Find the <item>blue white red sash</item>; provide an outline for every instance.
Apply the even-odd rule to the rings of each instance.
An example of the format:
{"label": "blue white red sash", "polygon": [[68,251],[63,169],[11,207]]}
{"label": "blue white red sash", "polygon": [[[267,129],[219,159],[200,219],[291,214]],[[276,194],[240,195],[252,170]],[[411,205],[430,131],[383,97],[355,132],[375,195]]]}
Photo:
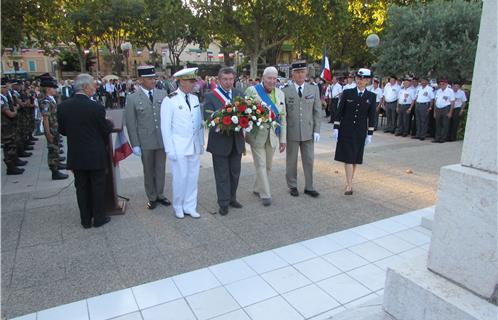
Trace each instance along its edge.
{"label": "blue white red sash", "polygon": [[280,122],[279,111],[277,107],[273,102],[261,83],[258,84],[254,86],[258,94],[261,98],[263,102],[270,106],[271,110],[275,115],[275,120],[279,125],[275,129],[275,133],[279,136],[280,136]]}
{"label": "blue white red sash", "polygon": [[231,103],[231,101],[229,97],[227,97],[223,91],[221,91],[219,87],[216,87],[213,91],[214,96],[221,102],[223,106]]}

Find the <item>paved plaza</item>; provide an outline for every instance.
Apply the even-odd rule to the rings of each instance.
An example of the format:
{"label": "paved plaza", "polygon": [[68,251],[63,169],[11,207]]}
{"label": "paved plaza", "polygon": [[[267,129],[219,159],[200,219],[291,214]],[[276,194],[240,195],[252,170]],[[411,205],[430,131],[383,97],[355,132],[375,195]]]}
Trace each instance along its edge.
{"label": "paved plaza", "polygon": [[[130,199],[125,216],[114,217],[110,223],[101,228],[85,230],[81,227],[72,180],[52,181],[46,163],[46,152],[44,138],[38,141],[25,173],[21,176],[2,176],[2,316],[10,318],[120,290],[163,279],[233,260],[330,234],[434,205],[440,168],[445,165],[459,162],[462,142],[435,144],[380,133],[374,134],[374,143],[366,148],[364,165],[360,166],[355,179],[353,196],[343,196],[344,173],[342,164],[333,161],[334,144],[331,139],[331,127],[323,122],[322,139],[315,149],[315,187],[322,195],[315,200],[301,193],[304,183],[300,174],[300,195],[297,199],[288,195],[285,179],[285,154],[276,154],[271,179],[273,206],[265,208],[251,192],[255,174],[249,149],[244,157],[238,195],[238,200],[244,205],[243,209],[232,209],[225,218],[213,213],[217,210],[215,186],[210,154],[203,154],[199,185],[199,211],[202,216],[199,220],[175,218],[171,208],[159,207],[152,211],[146,210],[140,159],[132,155],[120,164],[121,185],[118,193]],[[166,197],[171,198],[170,188],[171,176],[166,174]],[[343,302],[335,300],[339,307],[352,301]],[[311,250],[316,258],[322,254]],[[305,280],[316,282],[305,275]],[[417,246],[412,244],[407,251]],[[243,303],[235,298],[239,306]],[[310,318],[300,312],[301,317]],[[279,288],[271,287],[279,293]]]}

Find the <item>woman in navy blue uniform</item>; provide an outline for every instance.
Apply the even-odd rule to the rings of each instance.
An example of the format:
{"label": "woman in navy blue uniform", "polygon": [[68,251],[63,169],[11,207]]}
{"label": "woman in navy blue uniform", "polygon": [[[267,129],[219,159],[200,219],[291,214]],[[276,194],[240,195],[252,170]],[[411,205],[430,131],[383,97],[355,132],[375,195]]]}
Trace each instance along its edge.
{"label": "woman in navy blue uniform", "polygon": [[337,141],[337,145],[334,160],[345,163],[346,181],[345,195],[353,195],[352,182],[357,164],[362,164],[363,160],[364,147],[371,142],[374,129],[374,123],[376,112],[376,94],[365,89],[372,77],[372,73],[369,69],[361,68],[356,74],[356,79],[357,87],[345,90],[341,96],[337,114],[334,123],[333,138]]}

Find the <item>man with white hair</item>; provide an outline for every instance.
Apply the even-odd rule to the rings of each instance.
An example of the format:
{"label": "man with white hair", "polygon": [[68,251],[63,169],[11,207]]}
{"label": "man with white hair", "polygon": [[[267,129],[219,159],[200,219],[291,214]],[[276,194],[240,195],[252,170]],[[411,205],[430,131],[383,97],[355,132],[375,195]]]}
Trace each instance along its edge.
{"label": "man with white hair", "polygon": [[111,122],[105,119],[105,111],[102,105],[90,99],[95,94],[96,86],[94,78],[88,74],[79,74],[76,79],[74,86],[76,92],[74,96],[64,101],[59,105],[57,118],[58,122],[59,132],[67,137],[68,150],[67,167],[73,171],[78,205],[80,212],[81,223],[84,229],[92,228],[92,218],[94,227],[99,227],[109,222],[110,218],[104,214],[104,196],[106,184],[106,172],[108,164],[107,142],[113,126]]}
{"label": "man with white hair", "polygon": [[286,116],[285,97],[283,91],[275,87],[277,82],[278,70],[274,67],[267,67],[263,73],[263,80],[262,82],[248,88],[244,94],[255,99],[260,102],[264,102],[270,110],[275,115],[275,119],[279,125],[275,127],[265,123],[263,129],[252,130],[246,137],[246,140],[250,145],[256,172],[256,178],[253,192],[260,197],[264,206],[268,206],[272,203],[269,182],[269,175],[271,170],[273,157],[277,144],[281,153],[285,151],[286,147]]}

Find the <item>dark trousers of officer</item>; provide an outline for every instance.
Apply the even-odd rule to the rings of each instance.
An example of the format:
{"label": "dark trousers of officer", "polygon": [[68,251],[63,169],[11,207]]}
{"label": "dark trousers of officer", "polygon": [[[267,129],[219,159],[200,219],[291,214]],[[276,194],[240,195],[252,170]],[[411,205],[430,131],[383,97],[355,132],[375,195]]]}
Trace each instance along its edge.
{"label": "dark trousers of officer", "polygon": [[451,117],[450,120],[448,136],[447,140],[450,141],[456,141],[460,122],[461,118],[462,118],[460,114],[461,110],[461,108],[455,108]]}
{"label": "dark trousers of officer", "polygon": [[75,184],[78,206],[80,211],[81,223],[82,225],[87,226],[91,225],[92,217],[94,220],[94,224],[102,224],[105,218],[104,207],[105,177],[105,169],[99,170],[74,170]]}
{"label": "dark trousers of officer", "polygon": [[417,103],[416,106],[415,110],[416,118],[416,137],[419,138],[425,138],[427,134],[428,118],[429,114],[428,110],[430,105],[429,103]]}
{"label": "dark trousers of officer", "polygon": [[404,136],[408,135],[410,127],[410,114],[408,111],[409,107],[410,109],[410,104],[401,104],[399,105],[398,118],[398,126],[396,130],[396,133]]}
{"label": "dark trousers of officer", "polygon": [[113,107],[113,101],[112,94],[107,92],[105,94],[105,108],[107,108],[108,109]]}
{"label": "dark trousers of officer", "polygon": [[396,109],[397,101],[393,101],[395,102],[386,102],[385,105],[387,121],[387,123],[385,131],[394,133],[396,126]]}
{"label": "dark trousers of officer", "polygon": [[440,108],[436,108],[435,111],[435,140],[438,141],[442,141],[444,142],[448,136],[450,121],[449,117],[448,119],[448,114],[450,110],[450,106],[446,106],[448,107]]}
{"label": "dark trousers of officer", "polygon": [[237,153],[236,147],[234,145],[230,154],[227,156],[218,155],[213,153],[212,156],[213,166],[215,178],[218,201],[218,205],[223,208],[228,207],[230,202],[236,200],[236,194],[239,182],[241,167],[241,160],[242,154]]}
{"label": "dark trousers of officer", "polygon": [[338,111],[337,108],[339,100],[339,98],[332,98],[329,105],[330,123],[333,123]]}
{"label": "dark trousers of officer", "polygon": [[416,136],[416,117],[415,113],[416,111],[415,109],[417,108],[413,107],[410,113],[410,119],[409,121],[410,125],[409,134],[412,136]]}

